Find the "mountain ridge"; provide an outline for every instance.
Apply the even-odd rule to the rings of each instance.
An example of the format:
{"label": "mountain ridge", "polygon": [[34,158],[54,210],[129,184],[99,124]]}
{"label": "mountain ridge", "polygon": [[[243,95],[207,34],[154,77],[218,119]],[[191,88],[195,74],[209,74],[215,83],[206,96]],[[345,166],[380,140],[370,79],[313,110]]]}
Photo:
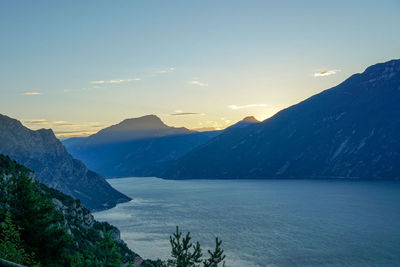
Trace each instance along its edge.
{"label": "mountain ridge", "polygon": [[294,178],[331,177],[374,179],[399,179],[400,169],[400,139],[396,133],[400,128],[400,110],[397,104],[400,100],[400,60],[393,60],[368,67],[363,73],[353,75],[337,86],[323,91],[297,104],[282,110],[272,117],[260,123],[244,128],[238,128],[221,134],[195,149],[173,163],[159,175],[164,178],[177,179],[195,179],[199,178],[228,179]]}
{"label": "mountain ridge", "polygon": [[[64,140],[63,142],[72,155],[86,163],[89,167],[107,177],[150,176],[154,175],[171,161],[176,159],[212,138],[220,134],[223,130],[199,132],[189,130],[185,128],[169,127],[154,115],[148,115],[142,117],[124,120],[135,123],[134,129],[131,128],[124,133],[133,136],[137,136],[136,129],[149,129],[138,124],[145,118],[150,118],[158,124],[162,124],[165,130],[162,134],[146,136],[146,138],[120,139],[115,140],[115,136],[109,136],[109,142],[91,142],[90,137],[78,139]],[[228,130],[231,127],[244,127],[258,122],[254,117],[249,116],[224,130]],[[176,129],[184,129],[184,132],[176,132]]]}
{"label": "mountain ridge", "polygon": [[[147,115],[137,118],[126,119],[115,125],[106,128],[99,131],[99,134],[95,134],[86,138],[72,139],[68,139],[63,141],[69,152],[75,157],[80,159],[84,162],[91,168],[105,176],[110,177],[145,176],[151,175],[151,169],[166,161],[173,160],[219,133],[217,131],[205,132],[201,132],[193,131],[183,127],[172,127],[167,125],[158,117],[154,115]],[[123,129],[119,131],[121,124]]]}

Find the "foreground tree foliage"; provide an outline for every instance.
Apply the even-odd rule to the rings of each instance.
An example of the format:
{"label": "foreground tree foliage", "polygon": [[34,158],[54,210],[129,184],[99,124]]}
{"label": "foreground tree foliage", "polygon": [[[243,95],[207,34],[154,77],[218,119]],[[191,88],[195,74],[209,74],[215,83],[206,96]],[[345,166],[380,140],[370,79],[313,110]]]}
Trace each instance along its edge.
{"label": "foreground tree foliage", "polygon": [[[0,207],[0,221],[5,221],[5,224],[11,227],[10,223],[5,220],[9,212],[13,224],[18,225],[20,238],[23,242],[24,250],[35,258],[34,260],[46,266],[55,266],[65,264],[67,257],[67,249],[70,243],[71,238],[67,233],[65,228],[61,227],[63,218],[61,213],[57,211],[50,199],[43,198],[39,190],[37,182],[32,179],[27,169],[20,168],[8,174],[8,179],[3,179],[0,188],[2,196]],[[13,243],[17,246],[19,244]]]}
{"label": "foreground tree foliage", "polygon": [[170,236],[171,251],[171,255],[172,259],[167,260],[166,262],[158,261],[157,264],[158,266],[167,267],[198,267],[202,266],[205,267],[217,267],[221,262],[223,267],[225,265],[224,261],[225,257],[224,252],[221,247],[222,242],[216,237],[216,245],[214,251],[208,250],[209,258],[205,259],[201,258],[203,256],[201,247],[199,243],[193,244],[191,241],[190,231],[183,238],[182,232],[180,232],[177,225],[174,235]]}
{"label": "foreground tree foliage", "polygon": [[[30,170],[0,154],[0,258],[13,262],[30,266],[121,266],[121,260],[120,249],[112,238],[112,233],[103,227],[102,236],[95,231],[91,235],[92,246],[85,245],[85,249],[78,250],[72,245],[72,241],[81,241],[76,234],[74,240],[64,226],[63,214],[57,210],[50,197],[41,192],[39,183],[34,180]],[[110,225],[96,222],[97,224],[111,227]]]}
{"label": "foreground tree foliage", "polygon": [[4,223],[0,227],[0,241],[1,239],[0,248],[0,258],[7,260],[12,261],[19,264],[25,264],[30,266],[35,264],[33,260],[33,254],[31,255],[28,254],[23,247],[19,232],[16,225],[12,221],[10,212],[6,212],[5,219]]}
{"label": "foreground tree foliage", "polygon": [[120,266],[122,264],[121,260],[121,256],[115,242],[112,237],[112,233],[103,229],[103,235],[104,237],[102,241],[97,243],[97,247],[100,251],[101,259],[100,257],[100,262],[101,266],[110,267],[116,266]]}
{"label": "foreground tree foliage", "polygon": [[[129,253],[138,256],[127,248],[125,243],[121,242],[117,243],[113,237],[113,227],[107,223],[94,222],[93,226],[87,229],[72,227],[67,228],[65,220],[69,221],[68,216],[58,210],[52,200],[54,198],[68,206],[73,205],[75,200],[55,190],[43,186],[33,179],[32,172],[28,169],[5,156],[0,154],[0,258],[16,263],[31,266],[115,267],[120,266],[132,266],[132,257],[128,257]],[[156,266],[163,267],[217,267],[225,258],[220,242],[217,237],[214,251],[208,250],[209,258],[203,259],[202,251],[199,243],[192,245],[190,233],[183,236],[177,227],[175,232],[170,238],[171,248],[171,259],[164,261],[145,260],[140,266],[145,267],[152,267]]]}

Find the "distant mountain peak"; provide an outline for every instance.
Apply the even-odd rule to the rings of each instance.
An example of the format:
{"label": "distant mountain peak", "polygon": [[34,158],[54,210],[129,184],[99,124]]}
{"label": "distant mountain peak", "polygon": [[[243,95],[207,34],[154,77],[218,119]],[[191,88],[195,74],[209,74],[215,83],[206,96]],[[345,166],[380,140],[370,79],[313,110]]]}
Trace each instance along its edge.
{"label": "distant mountain peak", "polygon": [[252,122],[257,123],[261,121],[257,120],[254,116],[248,116],[241,120],[243,122]]}
{"label": "distant mountain peak", "polygon": [[126,119],[115,125],[113,126],[121,126],[137,128],[137,127],[142,128],[153,128],[157,127],[162,128],[168,127],[158,116],[154,115],[146,115],[136,118],[130,118]]}
{"label": "distant mountain peak", "polygon": [[227,130],[239,128],[243,128],[260,122],[253,116],[248,116],[234,124],[224,130]]}
{"label": "distant mountain peak", "polygon": [[101,130],[95,134],[88,137],[88,139],[83,141],[84,143],[92,145],[96,144],[105,143],[115,143],[134,140],[174,135],[187,134],[193,132],[183,127],[172,127],[165,124],[158,116],[154,115],[146,115],[141,117],[136,118],[132,118],[126,119],[117,124],[108,127]]}

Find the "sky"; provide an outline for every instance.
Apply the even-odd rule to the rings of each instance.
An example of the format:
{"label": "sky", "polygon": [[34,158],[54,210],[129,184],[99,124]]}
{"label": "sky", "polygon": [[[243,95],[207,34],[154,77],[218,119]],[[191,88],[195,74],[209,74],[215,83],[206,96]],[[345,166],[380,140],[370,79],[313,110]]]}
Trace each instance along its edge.
{"label": "sky", "polygon": [[191,128],[224,128],[248,115],[263,120],[283,109],[338,84],[353,74],[364,71],[368,66],[400,57],[400,0],[354,1],[267,1],[246,0],[206,1],[151,0],[141,1],[59,1],[1,0],[0,5],[0,113],[20,120],[31,129],[52,128],[59,138],[87,135],[125,119],[151,114],[158,115],[167,125]]}

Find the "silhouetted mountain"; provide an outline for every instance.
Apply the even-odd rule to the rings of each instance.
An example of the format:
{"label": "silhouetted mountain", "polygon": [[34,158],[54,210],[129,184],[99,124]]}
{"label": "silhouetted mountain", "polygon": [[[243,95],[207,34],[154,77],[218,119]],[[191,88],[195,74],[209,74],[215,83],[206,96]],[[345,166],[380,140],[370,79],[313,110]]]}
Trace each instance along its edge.
{"label": "silhouetted mountain", "polygon": [[185,128],[178,128],[167,126],[157,117],[152,115],[142,117],[133,119],[128,119],[116,125],[104,129],[93,135],[86,138],[76,139],[68,139],[63,141],[69,152],[75,157],[83,161],[88,167],[105,176],[110,177],[143,176],[151,175],[154,168],[164,162],[176,159],[201,144],[218,134],[218,132],[199,132],[191,131]]}
{"label": "silhouetted mountain", "polygon": [[400,60],[393,60],[388,62],[374,65],[368,68],[361,74],[356,74],[334,88],[324,91],[282,111],[261,123],[242,128],[237,128],[226,131],[190,152],[172,164],[162,173],[161,177],[176,179],[196,178],[209,179],[221,179],[238,178],[249,179],[272,178],[351,178],[380,179],[400,179]]}
{"label": "silhouetted mountain", "polygon": [[253,116],[249,116],[247,117],[246,117],[242,120],[236,123],[225,129],[226,130],[238,128],[248,127],[247,126],[255,124],[260,122]]}
{"label": "silhouetted mountain", "polygon": [[161,119],[154,115],[149,115],[136,118],[126,119],[118,124],[105,128],[94,134],[85,139],[80,143],[89,146],[96,146],[102,144],[113,143],[117,143],[125,141],[129,141],[167,136],[185,134],[193,132],[183,127],[179,128],[173,127],[168,126],[161,121]]}
{"label": "silhouetted mountain", "polygon": [[0,114],[0,153],[7,155],[29,168],[35,172],[38,180],[49,187],[57,189],[64,193],[81,200],[86,207],[93,210],[98,210],[112,207],[121,202],[129,201],[129,198],[112,188],[101,176],[94,172],[89,170],[81,161],[75,159],[70,155],[62,144],[55,136],[52,130],[41,129],[36,131],[31,130],[23,126],[19,121]]}

